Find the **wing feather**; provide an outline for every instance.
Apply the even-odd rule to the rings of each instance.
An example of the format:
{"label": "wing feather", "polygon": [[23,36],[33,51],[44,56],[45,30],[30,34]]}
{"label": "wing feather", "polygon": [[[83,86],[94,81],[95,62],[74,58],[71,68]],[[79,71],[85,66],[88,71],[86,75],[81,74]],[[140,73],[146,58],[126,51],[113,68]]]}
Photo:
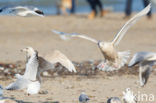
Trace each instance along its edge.
{"label": "wing feather", "polygon": [[28,61],[28,63],[26,65],[26,69],[23,77],[30,80],[36,80],[37,73],[39,64],[38,61],[36,54],[34,54]]}
{"label": "wing feather", "polygon": [[73,64],[64,54],[57,50],[56,49],[52,55],[46,55],[46,57],[45,57],[47,61],[51,62],[52,64],[59,63],[65,67],[71,72],[74,71],[72,72],[76,72],[76,70]]}
{"label": "wing feather", "polygon": [[155,56],[156,58],[156,53],[150,52],[138,52],[135,54],[134,55],[130,61],[128,65],[130,67],[142,62],[147,61],[149,61],[156,60]]}
{"label": "wing feather", "polygon": [[22,78],[20,78],[18,79],[14,82],[8,85],[5,89],[8,90],[17,90],[27,88],[27,85],[31,82],[29,80]]}
{"label": "wing feather", "polygon": [[149,5],[140,12],[137,14],[127,22],[126,23],[119,32],[116,36],[112,42],[112,44],[116,46],[116,44],[117,46],[127,31],[132,25],[136,23],[136,21],[140,19],[141,17],[145,15],[150,11],[151,5],[150,3]]}
{"label": "wing feather", "polygon": [[[92,38],[85,35],[80,34],[76,33],[66,33],[54,30],[51,31],[54,33],[59,34],[61,38],[62,38],[62,37],[66,39],[71,37],[77,37],[88,40],[97,44],[99,42],[97,40]],[[66,35],[66,38],[65,37]]]}

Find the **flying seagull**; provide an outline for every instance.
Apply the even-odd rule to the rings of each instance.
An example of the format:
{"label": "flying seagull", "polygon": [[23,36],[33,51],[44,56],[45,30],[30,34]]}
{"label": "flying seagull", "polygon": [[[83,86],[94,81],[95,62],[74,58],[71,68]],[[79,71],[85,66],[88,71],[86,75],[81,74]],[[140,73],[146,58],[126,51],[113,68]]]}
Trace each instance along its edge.
{"label": "flying seagull", "polygon": [[126,88],[126,89],[127,90],[123,91],[123,95],[122,100],[123,98],[124,103],[137,103],[136,98],[133,92],[133,90],[132,92],[130,88]]}
{"label": "flying seagull", "polygon": [[30,56],[26,64],[26,67],[24,75],[17,74],[15,75],[16,77],[16,81],[8,85],[5,89],[8,90],[16,90],[27,89],[26,91],[28,95],[33,94],[37,94],[39,92],[40,88],[40,83],[36,78],[38,70],[39,65],[38,58],[38,53],[32,49],[28,52],[30,52],[29,55],[30,53],[29,57]]}
{"label": "flying seagull", "polygon": [[120,99],[117,97],[112,97],[108,99],[107,102],[108,103],[122,103]]}
{"label": "flying seagull", "polygon": [[134,55],[130,61],[128,65],[130,67],[134,66],[138,64],[139,66],[139,72],[140,86],[144,86],[147,82],[150,74],[152,70],[152,66],[155,65],[156,61],[156,53],[152,52],[138,52],[135,54]]}
{"label": "flying seagull", "polygon": [[[41,79],[40,74],[45,71],[50,70],[55,70],[55,66],[58,62],[59,63],[71,72],[76,72],[76,70],[72,62],[63,54],[59,51],[57,50],[56,50],[51,54],[49,54],[44,57],[46,58],[44,58],[40,56],[38,56],[39,66],[37,73],[37,80],[38,78],[41,83]],[[31,54],[31,50],[33,49],[32,47],[28,47],[26,48],[21,50],[21,51],[26,52],[26,59],[29,60]]]}
{"label": "flying seagull", "polygon": [[60,36],[73,37],[77,37],[85,39],[90,41],[96,44],[97,44],[101,51],[105,59],[105,63],[107,62],[111,67],[112,65],[117,68],[121,68],[126,62],[127,64],[127,60],[129,57],[130,53],[129,51],[119,52],[116,50],[116,45],[117,47],[119,43],[123,37],[126,33],[129,28],[134,24],[135,24],[137,20],[139,20],[142,16],[146,15],[150,10],[151,6],[150,4],[140,12],[137,14],[127,22],[126,23],[121,29],[115,37],[112,42],[99,41],[85,35],[83,35],[76,33],[68,33],[60,32],[55,30],[51,31],[53,32],[60,35]]}
{"label": "flying seagull", "polygon": [[14,14],[18,16],[26,17],[33,16],[37,16],[44,17],[44,15],[43,11],[42,11],[35,7],[36,8],[32,7],[21,6],[18,6],[14,7],[4,7],[0,9],[0,12],[2,12],[6,10],[10,11],[8,12]]}
{"label": "flying seagull", "polygon": [[82,92],[79,97],[79,102],[82,103],[86,103],[90,100],[88,96],[83,92]]}

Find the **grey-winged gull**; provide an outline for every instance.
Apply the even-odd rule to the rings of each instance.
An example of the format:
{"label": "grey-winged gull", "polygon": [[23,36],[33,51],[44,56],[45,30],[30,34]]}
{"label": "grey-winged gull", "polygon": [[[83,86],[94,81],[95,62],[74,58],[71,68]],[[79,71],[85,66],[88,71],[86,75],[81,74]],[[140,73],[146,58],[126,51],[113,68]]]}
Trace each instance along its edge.
{"label": "grey-winged gull", "polygon": [[139,72],[140,86],[144,86],[147,82],[150,74],[152,70],[152,66],[156,63],[156,53],[152,52],[138,52],[135,54],[134,55],[130,61],[128,65],[130,67],[134,66],[138,64],[139,66]]}
{"label": "grey-winged gull", "polygon": [[79,97],[79,102],[82,103],[86,103],[90,100],[88,96],[83,92],[82,92]]}
{"label": "grey-winged gull", "polygon": [[[57,50],[56,50],[51,54],[47,54],[44,58],[40,56],[38,56],[39,64],[39,69],[37,73],[37,77],[41,83],[41,79],[40,74],[45,71],[50,70],[55,70],[55,66],[58,62],[59,63],[62,65],[71,72],[76,72],[76,70],[73,64],[64,54]],[[30,52],[29,51],[34,48],[30,47],[26,47],[28,48],[22,49],[22,51],[26,52],[26,56],[27,60],[30,58],[30,54],[29,54]]]}
{"label": "grey-winged gull", "polygon": [[26,64],[26,67],[24,75],[17,74],[16,77],[16,81],[8,85],[5,89],[8,90],[16,90],[27,89],[26,92],[28,95],[31,94],[37,94],[39,92],[40,88],[40,83],[36,78],[38,70],[39,65],[38,58],[38,53],[32,49],[30,50],[29,51],[29,58]]}
{"label": "grey-winged gull", "polygon": [[[112,42],[99,41],[90,37],[76,33],[67,33],[61,32],[54,30],[52,31],[55,33],[61,35],[59,36],[73,37],[77,37],[85,39],[97,44],[101,51],[105,59],[105,63],[102,63],[97,67],[101,68],[101,66],[103,66],[104,66],[106,62],[109,66],[113,66],[115,68],[121,68],[126,62],[127,64],[127,60],[129,57],[130,52],[129,51],[119,52],[116,50],[116,47],[119,43],[123,37],[126,33],[129,28],[138,20],[143,16],[147,14],[150,10],[151,6],[150,4],[140,12],[137,14],[132,18],[128,21],[126,23],[121,29],[115,37]],[[102,67],[103,69],[105,67]]]}
{"label": "grey-winged gull", "polygon": [[35,7],[31,7],[21,6],[18,6],[14,7],[4,7],[0,9],[0,12],[2,12],[6,10],[10,11],[8,12],[14,14],[18,16],[26,17],[31,16],[37,16],[44,17],[44,15],[43,11],[42,11]]}

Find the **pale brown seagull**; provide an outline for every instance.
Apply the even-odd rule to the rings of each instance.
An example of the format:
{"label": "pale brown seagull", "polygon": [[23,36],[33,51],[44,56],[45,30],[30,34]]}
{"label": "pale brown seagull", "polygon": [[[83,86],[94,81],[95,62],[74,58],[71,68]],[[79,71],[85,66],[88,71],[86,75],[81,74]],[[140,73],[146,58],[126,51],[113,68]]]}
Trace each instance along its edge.
{"label": "pale brown seagull", "polygon": [[111,66],[112,66],[116,68],[120,68],[125,65],[126,62],[127,64],[127,59],[129,58],[130,52],[128,51],[118,52],[116,49],[116,45],[117,47],[119,43],[123,37],[126,33],[129,28],[134,24],[135,24],[137,20],[139,20],[142,16],[146,15],[150,10],[151,6],[150,4],[140,12],[137,14],[127,22],[126,23],[121,29],[115,37],[112,42],[99,41],[90,37],[76,33],[67,33],[61,32],[54,30],[52,31],[57,34],[58,34],[62,37],[63,35],[63,38],[68,37],[77,37],[85,39],[97,44],[101,51],[105,59],[105,64],[106,62]]}
{"label": "pale brown seagull", "polygon": [[[57,50],[56,50],[51,54],[49,54],[44,57],[46,58],[44,58],[40,56],[38,56],[39,64],[38,72],[37,73],[37,77],[41,83],[41,79],[40,74],[45,71],[50,70],[54,70],[56,69],[55,66],[58,62],[59,63],[71,72],[76,72],[76,70],[72,62],[63,54],[59,51]],[[34,48],[30,47],[28,47],[26,48],[21,50],[21,51],[26,52],[26,56],[27,60],[30,58],[31,50]]]}

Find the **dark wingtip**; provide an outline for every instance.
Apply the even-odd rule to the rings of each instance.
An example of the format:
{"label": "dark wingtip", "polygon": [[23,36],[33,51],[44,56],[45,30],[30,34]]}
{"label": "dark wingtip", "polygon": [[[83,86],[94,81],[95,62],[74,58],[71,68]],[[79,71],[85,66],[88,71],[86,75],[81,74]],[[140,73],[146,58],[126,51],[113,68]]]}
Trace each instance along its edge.
{"label": "dark wingtip", "polygon": [[41,15],[44,15],[44,12],[39,10],[36,10],[35,12]]}

